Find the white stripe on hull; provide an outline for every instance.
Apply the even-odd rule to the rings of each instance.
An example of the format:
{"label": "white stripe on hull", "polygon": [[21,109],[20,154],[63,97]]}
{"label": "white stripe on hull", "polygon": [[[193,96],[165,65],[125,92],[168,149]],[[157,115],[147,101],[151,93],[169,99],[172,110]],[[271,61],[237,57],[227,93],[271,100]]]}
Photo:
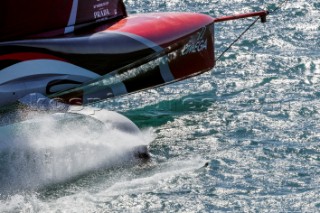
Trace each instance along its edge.
{"label": "white stripe on hull", "polygon": [[54,60],[42,59],[38,60],[31,60],[18,63],[4,69],[0,70],[0,85],[7,83],[7,82],[26,77],[29,77],[37,75],[70,75],[87,77],[89,79],[93,79],[101,76],[93,72],[66,62]]}
{"label": "white stripe on hull", "polygon": [[[55,80],[72,80],[78,82],[84,82],[100,77],[100,75],[90,71],[74,65],[65,62],[53,60],[29,60],[31,61],[26,61],[15,64],[0,71],[0,106],[12,103],[18,100],[23,97],[32,93],[38,93],[46,95],[46,91],[48,83]],[[77,85],[64,84],[66,85],[60,85],[65,89],[69,89]]]}
{"label": "white stripe on hull", "polygon": [[[0,71],[0,95],[3,99],[0,99],[0,106],[14,102],[23,97],[32,93],[38,93],[46,95],[46,89],[49,82],[56,80],[73,80],[82,83],[99,78],[102,77],[101,76],[91,71],[66,62],[54,60],[41,59],[39,60],[34,60],[26,61],[15,64]],[[109,85],[113,95],[117,96],[122,95],[127,93],[127,90],[125,86],[122,82],[119,82],[114,85]],[[57,85],[50,88],[51,91],[59,89],[59,88],[63,90],[72,88],[77,85],[67,84]],[[84,97],[94,98],[95,95],[100,95],[95,93],[88,95],[85,92]]]}
{"label": "white stripe on hull", "polygon": [[[164,49],[152,41],[149,40],[145,38],[131,33],[127,33],[116,31],[114,31],[114,33],[118,33],[129,37],[147,46],[152,49],[156,52],[160,52]],[[167,56],[165,56],[161,59],[165,62],[160,64],[160,69],[161,75],[164,81],[166,82],[170,82],[174,80],[174,77],[171,71],[168,63]]]}
{"label": "white stripe on hull", "polygon": [[68,25],[65,29],[65,34],[68,33],[69,33],[73,32],[75,27],[74,26],[76,22],[77,13],[78,9],[78,0],[73,0],[72,8],[70,13],[69,22],[68,20]]}

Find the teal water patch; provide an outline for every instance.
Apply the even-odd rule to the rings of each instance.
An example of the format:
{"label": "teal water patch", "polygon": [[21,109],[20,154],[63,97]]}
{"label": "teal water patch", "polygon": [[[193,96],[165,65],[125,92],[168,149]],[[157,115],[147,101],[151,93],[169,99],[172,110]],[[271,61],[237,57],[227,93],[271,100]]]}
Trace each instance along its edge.
{"label": "teal water patch", "polygon": [[215,103],[217,98],[214,91],[210,91],[212,90],[202,93],[192,94],[175,99],[171,100],[162,100],[155,104],[150,105],[137,109],[130,110],[126,110],[123,114],[136,123],[140,128],[151,127],[157,127],[165,124],[168,122],[173,121],[175,117],[186,114],[202,112],[206,111]]}

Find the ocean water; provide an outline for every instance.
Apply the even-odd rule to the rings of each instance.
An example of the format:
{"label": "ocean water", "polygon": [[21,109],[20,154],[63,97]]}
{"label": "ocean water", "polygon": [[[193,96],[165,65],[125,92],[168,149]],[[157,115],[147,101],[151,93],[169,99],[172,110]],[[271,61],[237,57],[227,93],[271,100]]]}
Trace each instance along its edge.
{"label": "ocean water", "polygon": [[[268,18],[267,24],[258,23],[219,61],[214,69],[200,76],[174,84],[102,103],[98,107],[117,111],[128,117],[142,129],[142,135],[132,135],[100,126],[90,118],[72,116],[62,119],[57,115],[39,115],[33,120],[0,128],[0,212],[320,212],[320,3],[314,0],[290,0]],[[282,1],[268,0],[261,1],[245,0],[211,1],[204,0],[138,1],[125,0],[130,14],[160,11],[190,11],[219,16],[264,9],[275,10]],[[253,20],[249,19],[220,24],[216,24],[216,55],[220,54]],[[132,146],[148,144],[151,155],[150,162],[135,162],[129,157]]]}

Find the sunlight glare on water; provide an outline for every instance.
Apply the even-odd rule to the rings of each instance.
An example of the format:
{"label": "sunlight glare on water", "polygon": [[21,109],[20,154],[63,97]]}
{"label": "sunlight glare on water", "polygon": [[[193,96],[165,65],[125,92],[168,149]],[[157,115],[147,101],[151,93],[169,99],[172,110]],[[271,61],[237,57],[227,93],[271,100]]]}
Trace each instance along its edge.
{"label": "sunlight glare on water", "polygon": [[[40,184],[49,173],[41,160],[20,167],[20,164],[29,159],[27,155],[9,158],[17,168],[21,168],[20,173],[32,178],[26,179],[19,179],[7,168],[8,173],[13,179],[14,187],[20,190],[25,180],[34,185],[35,189],[14,192],[0,198],[0,210],[6,212],[187,212],[320,212],[320,144],[320,108],[320,84],[319,80],[320,66],[320,4],[313,0],[293,0],[288,2],[274,14],[268,16],[268,22],[264,24],[258,23],[219,61],[213,70],[200,76],[171,85],[101,103],[101,107],[123,113],[143,129],[153,128],[154,133],[143,133],[147,140],[114,132],[109,133],[101,132],[98,125],[90,125],[90,121],[75,120],[69,125],[54,120],[48,127],[31,127],[30,135],[21,134],[34,143],[45,144],[45,149],[51,149],[49,145],[65,140],[67,145],[71,137],[78,140],[69,142],[70,148],[86,152],[79,158],[64,145],[62,151],[55,149],[59,156],[66,155],[65,162],[58,158],[57,170],[67,176],[61,164],[71,165],[68,161],[74,159],[71,164],[75,173],[83,173],[80,177],[61,183],[38,189],[38,179],[33,177],[32,170],[40,166]],[[205,13],[215,17],[265,9],[274,10],[281,2],[272,0],[191,1],[187,0],[177,1],[137,1],[125,0],[129,14],[176,11]],[[104,153],[106,138],[115,138],[114,142],[122,146],[112,146],[118,151],[133,141],[150,142],[151,161],[143,164],[124,165],[91,170],[90,162],[94,161],[94,168],[111,156]],[[216,24],[216,56],[221,53],[253,20],[247,20]],[[19,124],[8,130],[0,129],[1,133],[9,135],[20,129],[23,124]],[[60,134],[47,140],[43,135],[52,133],[51,128]],[[78,122],[89,123],[84,127],[77,125],[77,130],[71,128]],[[96,130],[97,134],[87,134],[87,128]],[[12,152],[27,151],[24,147]],[[108,154],[113,154],[118,153],[112,149]],[[207,161],[209,167],[203,167]],[[27,143],[23,147],[31,145]]]}

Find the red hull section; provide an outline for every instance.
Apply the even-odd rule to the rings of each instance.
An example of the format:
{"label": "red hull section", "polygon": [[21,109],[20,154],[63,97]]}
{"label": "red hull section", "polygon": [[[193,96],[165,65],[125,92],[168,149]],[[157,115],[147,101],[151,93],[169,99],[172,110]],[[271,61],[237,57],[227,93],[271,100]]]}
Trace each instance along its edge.
{"label": "red hull section", "polygon": [[130,33],[146,38],[164,47],[169,45],[173,42],[181,38],[181,37],[189,35],[195,32],[195,30],[199,30],[213,23],[213,18],[209,16],[200,14],[190,13],[155,13],[149,14],[134,15],[121,20],[106,30],[113,30],[123,32]]}
{"label": "red hull section", "polygon": [[[213,19],[205,15],[190,13],[157,13],[131,16],[114,22],[101,23],[96,27],[87,28],[58,38],[40,38],[29,40],[24,40],[0,43],[0,93],[10,85],[18,85],[36,79],[40,79],[37,86],[20,88],[11,87],[12,91],[1,95],[8,100],[18,100],[28,93],[37,92],[52,98],[59,98],[70,104],[81,104],[126,94],[169,83],[193,76],[209,70],[214,66]],[[14,71],[17,72],[14,79],[9,73]]]}
{"label": "red hull section", "polygon": [[[139,15],[130,17],[123,19],[111,27],[106,30],[109,31],[116,31],[130,33],[147,39],[164,48],[171,46],[180,46],[185,45],[179,56],[178,60],[171,61],[169,64],[175,79],[179,79],[206,70],[210,69],[214,66],[213,21],[212,17],[200,14],[188,13],[153,13],[155,14]],[[198,35],[190,39],[190,36],[195,34]]]}

